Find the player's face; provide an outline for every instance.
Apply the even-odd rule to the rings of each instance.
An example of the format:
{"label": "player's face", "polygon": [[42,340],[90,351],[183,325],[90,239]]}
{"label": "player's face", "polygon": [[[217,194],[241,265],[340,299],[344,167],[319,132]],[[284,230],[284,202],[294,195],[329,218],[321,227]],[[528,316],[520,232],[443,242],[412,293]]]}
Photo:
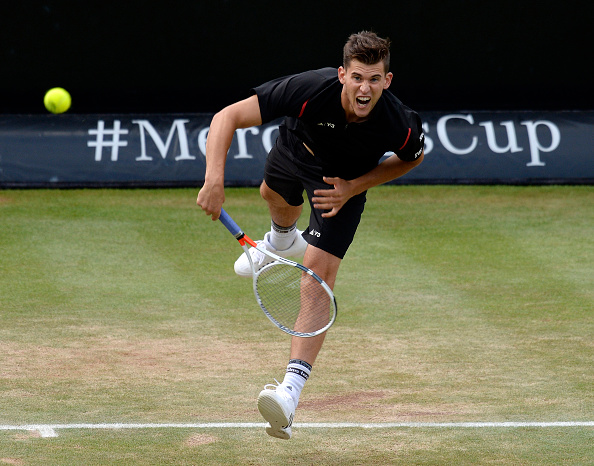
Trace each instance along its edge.
{"label": "player's face", "polygon": [[385,73],[383,61],[372,65],[363,64],[357,60],[352,60],[346,69],[341,66],[338,70],[338,77],[343,86],[341,98],[342,105],[345,111],[348,122],[354,122],[366,120],[379,99],[383,91],[390,86],[392,78],[392,73]]}

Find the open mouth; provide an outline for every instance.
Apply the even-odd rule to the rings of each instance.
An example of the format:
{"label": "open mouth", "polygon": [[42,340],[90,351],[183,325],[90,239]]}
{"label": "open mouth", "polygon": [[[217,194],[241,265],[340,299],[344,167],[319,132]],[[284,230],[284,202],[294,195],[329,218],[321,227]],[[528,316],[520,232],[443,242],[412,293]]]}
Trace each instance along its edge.
{"label": "open mouth", "polygon": [[367,106],[370,103],[371,99],[370,97],[357,97],[356,100],[358,106],[363,107]]}

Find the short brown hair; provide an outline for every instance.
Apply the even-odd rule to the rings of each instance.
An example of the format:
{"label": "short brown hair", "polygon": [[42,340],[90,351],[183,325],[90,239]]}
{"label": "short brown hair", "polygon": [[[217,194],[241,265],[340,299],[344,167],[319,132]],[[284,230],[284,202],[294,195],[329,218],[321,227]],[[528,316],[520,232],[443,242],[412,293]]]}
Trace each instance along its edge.
{"label": "short brown hair", "polygon": [[350,36],[345,45],[343,51],[343,65],[346,70],[353,59],[357,60],[364,64],[371,65],[381,62],[384,63],[385,72],[388,74],[390,62],[390,40],[381,38],[375,33],[368,31],[362,31]]}

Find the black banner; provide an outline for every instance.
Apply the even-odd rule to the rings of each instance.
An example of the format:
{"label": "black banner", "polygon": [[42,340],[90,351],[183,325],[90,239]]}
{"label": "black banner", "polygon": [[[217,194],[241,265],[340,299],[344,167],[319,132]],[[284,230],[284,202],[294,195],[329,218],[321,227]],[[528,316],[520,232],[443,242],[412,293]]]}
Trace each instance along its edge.
{"label": "black banner", "polygon": [[[0,116],[0,187],[65,187],[200,186],[204,178],[206,137],[213,114],[118,115],[65,115],[22,115]],[[426,136],[425,157],[423,164],[394,183],[559,184],[590,184],[594,182],[594,112],[428,112],[421,115]],[[277,135],[278,121],[263,126],[237,130],[229,153],[226,171],[226,185],[255,186],[261,182],[265,158]]]}

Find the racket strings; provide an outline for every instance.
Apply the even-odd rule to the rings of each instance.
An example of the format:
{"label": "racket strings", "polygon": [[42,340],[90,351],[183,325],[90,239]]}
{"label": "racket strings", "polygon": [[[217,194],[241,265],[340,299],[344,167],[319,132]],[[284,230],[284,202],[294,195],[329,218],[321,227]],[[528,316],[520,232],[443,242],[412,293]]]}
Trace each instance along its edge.
{"label": "racket strings", "polygon": [[282,326],[299,333],[312,333],[324,328],[330,321],[333,311],[331,299],[326,290],[316,278],[296,267],[282,263],[274,263],[267,266],[260,271],[256,281],[256,292],[263,308],[268,315]]}

